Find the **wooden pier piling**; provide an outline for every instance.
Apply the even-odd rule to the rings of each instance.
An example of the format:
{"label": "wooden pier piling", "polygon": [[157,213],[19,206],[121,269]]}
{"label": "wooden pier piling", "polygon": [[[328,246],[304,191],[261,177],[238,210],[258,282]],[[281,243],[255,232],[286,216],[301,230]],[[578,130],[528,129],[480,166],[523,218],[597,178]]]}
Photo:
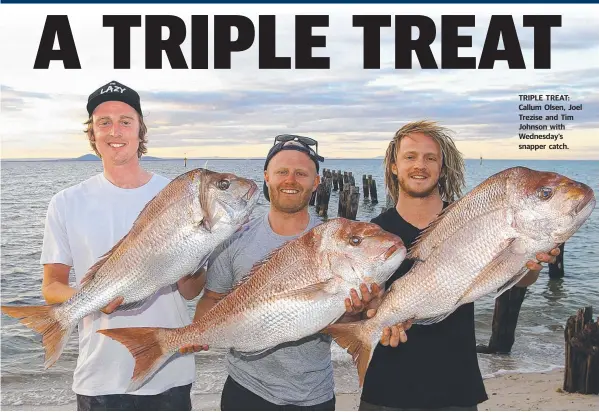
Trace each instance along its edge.
{"label": "wooden pier piling", "polygon": [[316,211],[319,216],[327,216],[329,204],[332,185],[332,177],[325,177],[323,181],[318,185],[317,191]]}
{"label": "wooden pier piling", "polygon": [[564,277],[564,244],[559,245],[560,253],[556,258],[556,262],[548,265],[549,279],[559,279]]}
{"label": "wooden pier piling", "polygon": [[514,286],[506,291],[495,300],[495,305],[492,323],[492,333],[488,345],[478,345],[476,349],[478,353],[500,353],[505,354],[510,353],[515,340],[515,332],[520,311],[527,289],[526,287],[518,287]]}
{"label": "wooden pier piling", "polygon": [[371,203],[375,204],[378,203],[377,191],[376,187],[376,183],[374,179],[372,179],[372,175],[368,175],[368,176],[370,183],[370,193]]}
{"label": "wooden pier piling", "polygon": [[358,209],[359,197],[359,188],[355,186],[350,186],[349,195],[347,199],[348,203],[346,207],[346,219],[356,220],[357,213]]}
{"label": "wooden pier piling", "polygon": [[339,192],[338,211],[338,217],[345,217],[346,214],[347,196],[348,198],[349,188],[347,185],[344,190],[340,190]]}
{"label": "wooden pier piling", "polygon": [[594,322],[591,306],[578,310],[576,315],[570,317],[567,321],[564,333],[565,343],[565,365],[563,390],[572,393],[576,392],[583,394],[599,394],[599,318]]}
{"label": "wooden pier piling", "polygon": [[339,180],[338,173],[335,171],[332,172],[333,191],[338,191],[338,178]]}
{"label": "wooden pier piling", "polygon": [[317,190],[313,192],[312,193],[311,198],[309,202],[310,207],[315,205],[315,202],[317,194]]}

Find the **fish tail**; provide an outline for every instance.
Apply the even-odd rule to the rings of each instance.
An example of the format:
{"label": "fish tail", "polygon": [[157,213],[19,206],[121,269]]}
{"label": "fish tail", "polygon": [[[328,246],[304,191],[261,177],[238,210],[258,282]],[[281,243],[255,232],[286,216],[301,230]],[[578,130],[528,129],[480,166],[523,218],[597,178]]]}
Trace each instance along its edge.
{"label": "fish tail", "polygon": [[41,306],[0,306],[0,310],[5,314],[19,320],[19,322],[42,335],[42,341],[45,351],[45,361],[44,366],[46,370],[53,365],[61,355],[75,325],[69,325],[65,326],[58,320],[56,308],[60,305],[45,305]]}
{"label": "fish tail", "polygon": [[134,358],[135,366],[127,392],[131,392],[136,390],[144,384],[148,378],[160,369],[172,355],[176,348],[170,349],[164,343],[164,333],[170,330],[166,328],[150,327],[135,327],[131,328],[119,328],[98,330],[98,332],[119,342],[126,347]]}
{"label": "fish tail", "polygon": [[357,367],[360,388],[363,385],[367,369],[378,341],[377,337],[367,332],[367,328],[364,325],[366,321],[358,321],[349,323],[331,324],[320,332],[330,335],[338,345],[344,348],[352,357],[353,362]]}

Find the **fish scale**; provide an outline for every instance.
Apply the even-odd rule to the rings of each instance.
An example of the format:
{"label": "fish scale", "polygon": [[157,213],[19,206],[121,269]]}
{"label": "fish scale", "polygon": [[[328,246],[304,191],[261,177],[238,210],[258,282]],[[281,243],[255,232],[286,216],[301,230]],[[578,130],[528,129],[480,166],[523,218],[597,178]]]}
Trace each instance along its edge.
{"label": "fish scale", "polygon": [[[207,345],[212,348],[230,348],[240,352],[259,353],[272,349],[283,343],[292,342],[316,334],[329,324],[339,319],[345,312],[345,299],[349,297],[353,287],[359,293],[359,284],[375,282],[380,285],[388,280],[406,256],[406,248],[399,237],[383,230],[376,224],[336,218],[321,224],[270,253],[266,258],[256,264],[235,288],[200,319],[185,327],[173,329],[153,328],[134,328],[106,329],[98,331],[118,341],[127,347],[136,360],[129,391],[138,389],[151,374],[162,366],[180,347],[192,345]],[[361,239],[357,245],[352,244],[352,239]]]}
{"label": "fish scale", "polygon": [[45,368],[50,367],[59,357],[72,331],[80,319],[101,309],[119,297],[125,298],[119,310],[128,310],[140,307],[160,290],[174,284],[180,279],[197,271],[216,247],[233,234],[250,215],[257,202],[259,192],[255,182],[226,173],[218,173],[205,169],[194,169],[177,177],[167,184],[141,211],[127,234],[109,251],[94,264],[80,283],[79,290],[67,301],[58,305],[32,306],[2,306],[2,311],[43,335],[43,342],[46,352]]}
{"label": "fish scale", "polygon": [[543,172],[521,167],[515,167],[500,172],[488,178],[460,200],[448,206],[419,236],[407,256],[416,260],[409,272],[393,282],[373,318],[355,323],[330,325],[323,332],[330,334],[336,342],[350,353],[357,367],[361,387],[375,347],[384,328],[411,320],[415,324],[427,325],[440,322],[462,305],[476,300],[490,293],[496,293],[496,297],[517,283],[527,273],[526,262],[534,259],[538,253],[547,252],[569,239],[589,217],[596,203],[593,191],[589,186],[552,172]]}

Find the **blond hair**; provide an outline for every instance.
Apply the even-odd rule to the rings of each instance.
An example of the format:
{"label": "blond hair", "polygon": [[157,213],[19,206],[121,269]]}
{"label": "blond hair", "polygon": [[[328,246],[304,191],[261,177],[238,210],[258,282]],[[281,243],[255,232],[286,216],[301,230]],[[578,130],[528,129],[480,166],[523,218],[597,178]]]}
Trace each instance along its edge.
{"label": "blond hair", "polygon": [[[143,154],[147,154],[147,126],[146,126],[142,116],[138,114],[139,120],[139,145],[137,153],[139,158],[141,158]],[[88,120],[83,124],[87,127],[84,131],[88,138],[90,146],[97,156],[101,158],[101,155],[98,151],[95,142],[93,131],[93,119],[91,115]]]}
{"label": "blond hair", "polygon": [[439,191],[441,196],[445,201],[452,202],[462,196],[462,190],[465,185],[465,165],[462,155],[458,150],[450,134],[450,130],[440,126],[436,122],[423,120],[408,123],[398,130],[390,143],[389,143],[384,161],[385,175],[385,182],[388,194],[393,198],[393,206],[397,204],[399,193],[399,185],[398,178],[393,172],[392,167],[396,162],[396,157],[401,140],[408,135],[415,133],[421,133],[432,138],[439,144],[442,155],[442,166],[438,184]]}

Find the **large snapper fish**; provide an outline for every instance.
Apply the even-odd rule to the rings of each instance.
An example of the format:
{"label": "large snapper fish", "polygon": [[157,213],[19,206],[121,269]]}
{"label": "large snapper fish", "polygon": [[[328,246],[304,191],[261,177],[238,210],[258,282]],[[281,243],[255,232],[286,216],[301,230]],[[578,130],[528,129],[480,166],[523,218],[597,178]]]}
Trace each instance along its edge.
{"label": "large snapper fish", "polygon": [[129,310],[139,307],[161,288],[175,283],[182,277],[194,273],[203,266],[209,256],[218,245],[232,235],[249,216],[255,205],[259,194],[257,186],[254,182],[231,174],[223,174],[203,169],[195,169],[177,177],[161,190],[142,210],[128,233],[90,268],[81,282],[79,290],[67,301],[61,304],[38,306],[1,306],[2,313],[19,319],[21,323],[43,335],[43,343],[45,350],[45,368],[49,368],[60,356],[70,335],[80,319],[102,308],[121,295],[125,299],[118,310]]}
{"label": "large snapper fish", "polygon": [[238,351],[256,353],[265,351],[285,342],[295,341],[319,332],[327,325],[339,319],[345,312],[345,301],[353,287],[360,294],[359,284],[381,284],[388,280],[402,262],[407,252],[401,239],[372,223],[356,222],[342,218],[336,218],[315,227],[303,235],[275,250],[255,265],[231,292],[200,319],[192,324],[181,328],[116,328],[97,331],[124,344],[135,358],[135,366],[129,391],[136,389],[181,347],[193,344],[206,344],[213,348],[232,348]]}
{"label": "large snapper fish", "polygon": [[428,226],[411,249],[407,257],[416,260],[411,270],[392,284],[373,318],[363,321],[329,326],[323,332],[330,334],[339,345],[348,350],[357,366],[361,386],[373,353],[384,327],[411,320],[415,324],[429,324],[440,322],[462,305],[476,300],[493,292],[498,296],[513,286],[527,273],[526,261],[535,260],[537,253],[546,252],[565,242],[575,233],[591,214],[596,202],[592,189],[586,185],[555,173],[535,171],[524,167],[516,167],[505,170],[490,177],[461,199],[447,207],[441,215]]}

